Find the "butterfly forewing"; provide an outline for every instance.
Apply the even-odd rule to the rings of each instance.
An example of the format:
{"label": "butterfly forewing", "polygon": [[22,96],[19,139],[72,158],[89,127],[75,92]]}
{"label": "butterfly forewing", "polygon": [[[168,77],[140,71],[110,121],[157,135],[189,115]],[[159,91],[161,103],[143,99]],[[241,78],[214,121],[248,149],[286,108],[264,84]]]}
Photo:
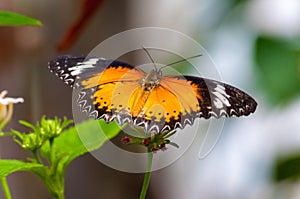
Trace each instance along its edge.
{"label": "butterfly forewing", "polygon": [[[68,85],[73,87],[77,78],[80,82],[86,79],[92,80],[91,77],[102,78],[102,81],[112,82],[117,81],[126,73],[132,70],[134,72],[138,70],[141,74],[142,71],[128,64],[119,61],[115,61],[111,59],[101,58],[89,58],[82,56],[80,57],[62,56],[53,60],[48,63],[48,68]],[[98,83],[96,79],[95,83]]]}

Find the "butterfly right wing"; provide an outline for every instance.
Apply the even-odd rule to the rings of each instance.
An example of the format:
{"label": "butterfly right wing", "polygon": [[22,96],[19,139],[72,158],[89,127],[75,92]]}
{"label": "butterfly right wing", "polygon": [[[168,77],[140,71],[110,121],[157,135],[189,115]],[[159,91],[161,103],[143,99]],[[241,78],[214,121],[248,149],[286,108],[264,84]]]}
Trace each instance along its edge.
{"label": "butterfly right wing", "polygon": [[229,117],[234,115],[238,117],[243,115],[246,116],[255,111],[257,104],[253,98],[244,92],[230,85],[218,81],[192,76],[161,76],[160,84],[154,89],[153,89],[144,106],[145,116],[137,118],[138,124],[142,125],[146,131],[153,131],[157,133],[165,131],[169,131],[178,128],[182,129],[187,125],[192,125],[196,118],[203,118],[207,119],[213,117],[218,118],[222,116]]}

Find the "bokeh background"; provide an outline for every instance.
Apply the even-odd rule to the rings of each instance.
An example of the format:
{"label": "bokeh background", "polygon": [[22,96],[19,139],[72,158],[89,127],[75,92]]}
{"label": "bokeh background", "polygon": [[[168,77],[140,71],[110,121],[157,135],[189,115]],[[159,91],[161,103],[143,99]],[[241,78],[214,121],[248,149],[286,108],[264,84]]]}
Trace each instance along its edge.
{"label": "bokeh background", "polygon": [[[23,96],[26,103],[16,105],[13,119],[7,128],[21,128],[17,121],[21,119],[35,123],[43,115],[72,117],[71,90],[47,70],[47,62],[57,56],[63,54],[81,55],[89,53],[98,43],[113,35],[131,28],[154,26],[174,29],[190,36],[203,45],[214,61],[224,81],[250,93],[258,101],[258,108],[255,114],[248,117],[227,119],[221,136],[211,153],[203,159],[199,159],[197,155],[199,148],[196,141],[183,156],[169,167],[153,172],[148,195],[149,199],[171,198],[208,199],[257,199],[276,198],[295,199],[300,197],[300,131],[300,0],[188,0],[184,1],[174,0],[129,0],[125,1],[109,0],[67,0],[63,1],[55,0],[28,0],[24,1],[10,0],[1,0],[0,9],[14,11],[37,18],[44,24],[40,27],[0,27],[0,90],[8,90],[10,96]],[[120,172],[103,165],[90,155],[84,155],[73,162],[68,169],[66,175],[66,198],[78,199],[85,198],[138,198],[144,175]],[[8,181],[14,198],[31,199],[52,198],[37,176],[24,172],[18,172],[9,176]],[[22,159],[30,154],[25,152],[8,137],[0,139],[0,158],[12,158]],[[73,23],[76,31],[70,32]],[[1,190],[0,198],[5,198]]]}

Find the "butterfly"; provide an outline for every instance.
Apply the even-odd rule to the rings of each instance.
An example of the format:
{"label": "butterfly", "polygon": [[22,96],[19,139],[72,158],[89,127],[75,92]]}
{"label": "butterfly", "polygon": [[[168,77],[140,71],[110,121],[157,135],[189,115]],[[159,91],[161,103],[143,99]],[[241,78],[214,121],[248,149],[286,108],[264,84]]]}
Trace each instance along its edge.
{"label": "butterfly", "polygon": [[133,126],[138,126],[143,128],[146,133],[160,133],[166,131],[170,131],[178,128],[182,129],[187,125],[193,125],[195,118],[205,118],[227,116],[246,116],[255,111],[257,104],[253,98],[244,92],[230,85],[217,81],[200,77],[183,75],[163,76],[160,70],[154,69],[148,73],[145,72],[139,68],[121,61],[98,57],[82,57],[62,56],[53,60],[48,63],[48,68],[68,85],[79,90],[78,98],[77,102],[82,111],[86,111],[89,117],[97,119],[103,119],[107,122],[115,121],[121,125],[127,123]]}

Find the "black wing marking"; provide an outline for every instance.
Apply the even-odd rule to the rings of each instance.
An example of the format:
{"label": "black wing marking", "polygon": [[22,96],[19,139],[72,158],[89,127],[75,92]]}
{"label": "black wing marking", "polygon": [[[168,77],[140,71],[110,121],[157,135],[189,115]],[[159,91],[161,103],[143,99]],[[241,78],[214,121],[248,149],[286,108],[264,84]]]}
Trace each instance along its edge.
{"label": "black wing marking", "polygon": [[76,79],[80,79],[85,77],[87,78],[98,72],[100,72],[110,67],[117,67],[122,66],[128,68],[134,69],[135,67],[124,62],[119,61],[100,57],[96,58],[92,57],[81,56],[77,57],[67,56],[62,56],[50,61],[48,65],[49,70],[61,79],[68,85],[72,87],[73,87]]}
{"label": "black wing marking", "polygon": [[201,108],[199,113],[197,113],[197,117],[209,118],[213,116],[217,118],[224,116],[229,117],[234,115],[238,117],[243,115],[246,116],[250,114],[255,112],[257,106],[257,102],[249,95],[239,89],[227,84],[217,81],[198,77],[190,76],[182,76],[183,79],[184,77],[187,81],[191,81],[197,88],[197,93],[202,97],[197,99]]}

